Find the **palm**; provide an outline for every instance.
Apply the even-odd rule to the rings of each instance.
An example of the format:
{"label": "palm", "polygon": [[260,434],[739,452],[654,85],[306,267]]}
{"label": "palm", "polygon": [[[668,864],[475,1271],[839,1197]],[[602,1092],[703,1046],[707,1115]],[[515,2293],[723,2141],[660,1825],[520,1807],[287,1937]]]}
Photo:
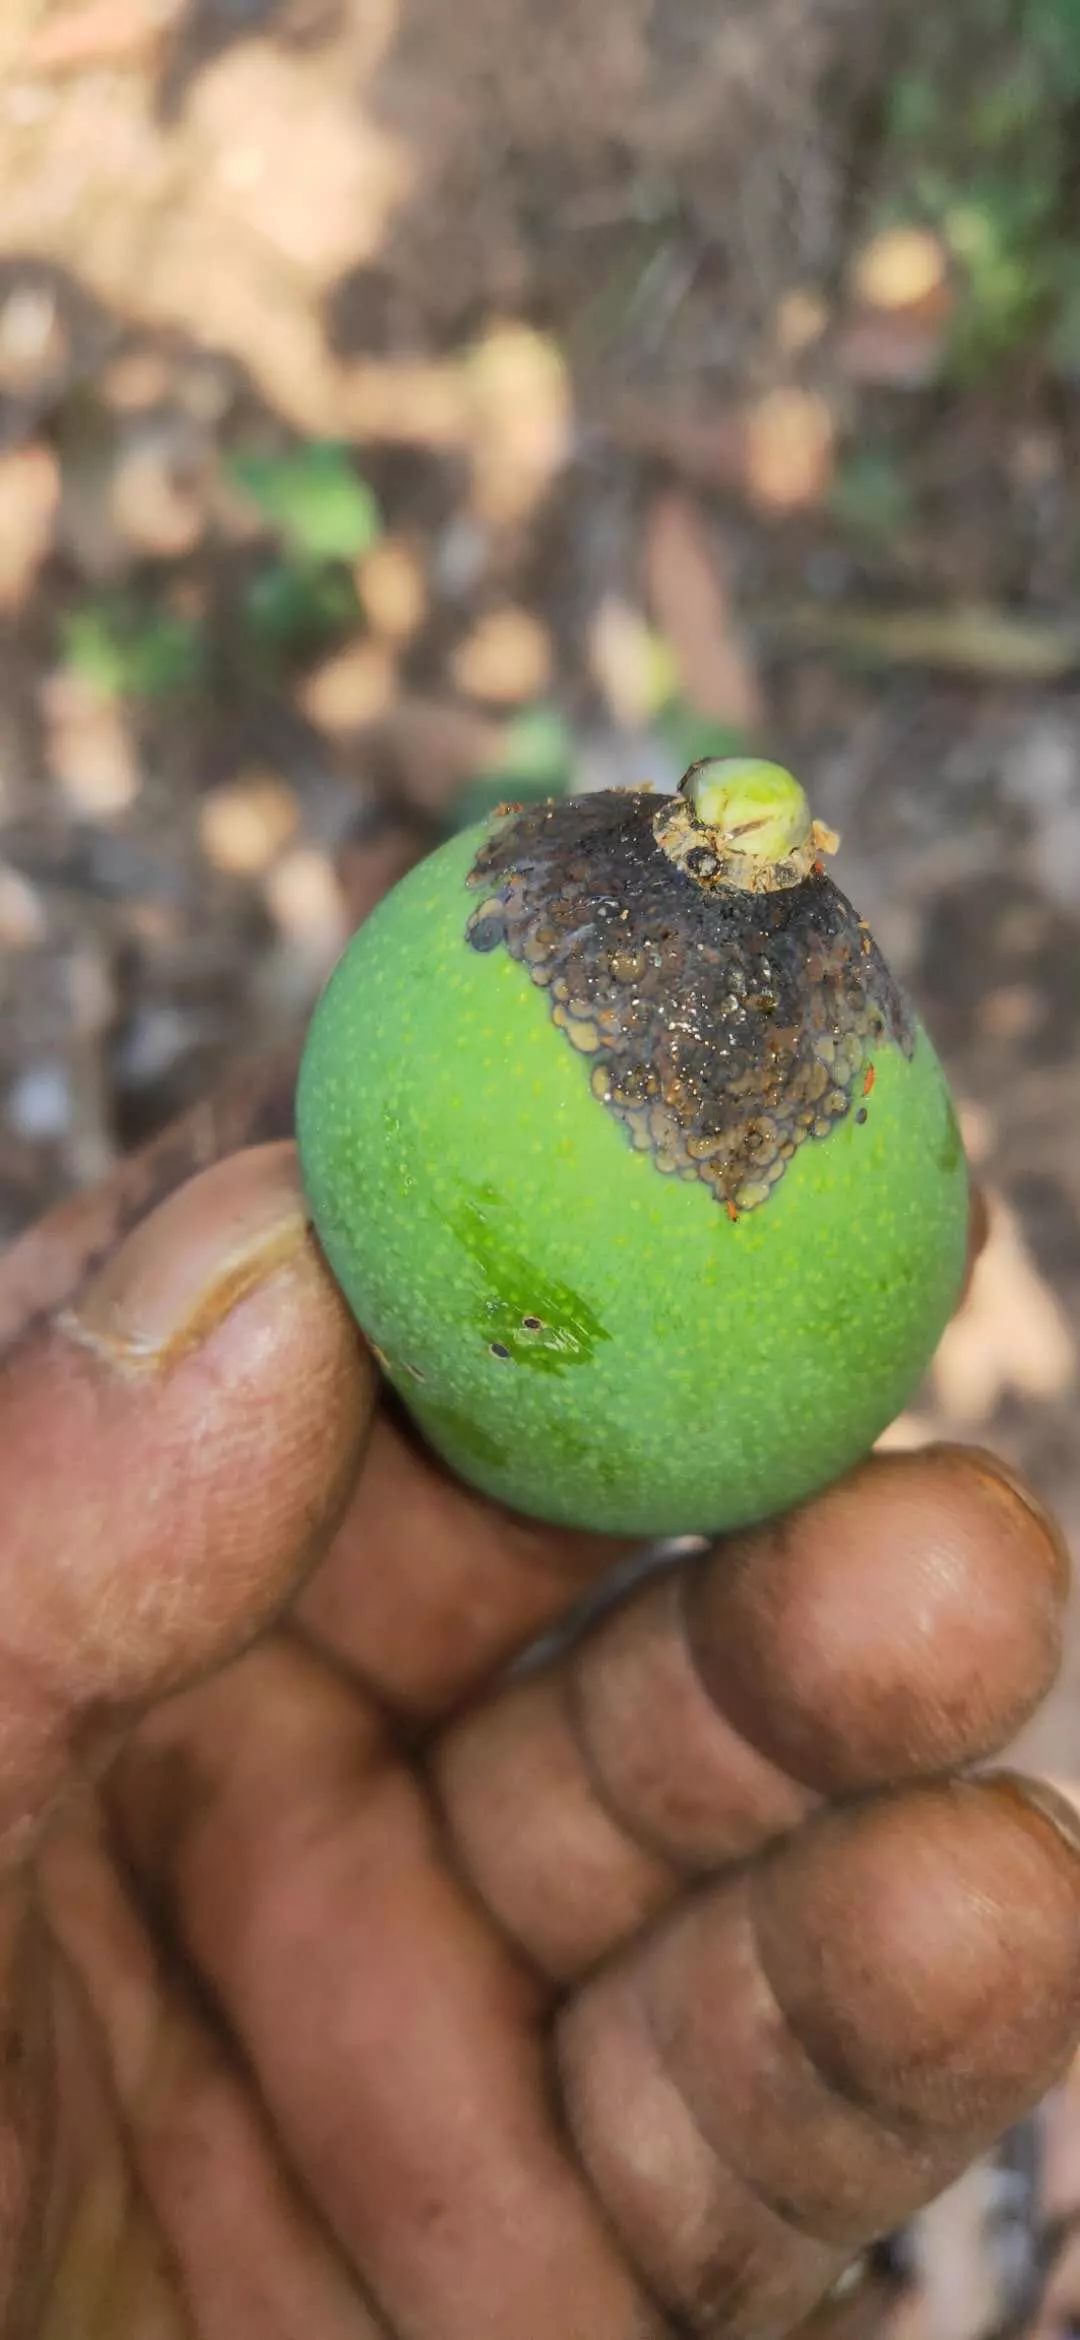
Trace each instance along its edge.
{"label": "palm", "polygon": [[[612,1549],[509,1520],[457,1487],[378,1422],[357,1481],[371,1376],[301,1228],[284,1149],[213,1172],[133,1240],[72,1328],[28,1344],[1,1397],[10,1475],[6,1807],[12,1859],[9,2055],[7,2339],[255,2340],[632,2340],[788,2332],[866,2240],[924,2198],[1054,2076],[1076,2029],[1080,1896],[1070,1844],[1041,1808],[1008,1784],[933,1784],[831,1809],[828,1800],[940,1773],[999,1744],[1042,1691],[1056,1661],[1064,1585],[1060,1555],[1038,1520],[987,1467],[949,1452],[873,1465],[790,1524],[644,1587],[541,1669],[498,1681],[504,1661],[567,1608]],[[156,1702],[94,1791],[127,1701]],[[17,1859],[35,1829],[45,1943]],[[199,1304],[177,1302],[177,1258],[197,1260]],[[281,1605],[342,1519],[327,1554],[282,1618]]]}

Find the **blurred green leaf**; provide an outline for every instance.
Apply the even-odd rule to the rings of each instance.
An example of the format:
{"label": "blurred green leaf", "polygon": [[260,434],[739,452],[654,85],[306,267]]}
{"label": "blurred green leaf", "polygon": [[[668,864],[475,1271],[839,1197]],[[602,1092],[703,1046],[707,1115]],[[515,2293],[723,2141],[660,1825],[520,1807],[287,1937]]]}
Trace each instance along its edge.
{"label": "blurred green leaf", "polygon": [[675,699],[659,712],[653,727],[663,746],[668,749],[681,774],[692,764],[706,757],[726,757],[745,753],[755,745],[743,729],[704,715],[683,700]]}
{"label": "blurred green leaf", "polygon": [[1050,341],[1049,354],[1054,369],[1067,380],[1074,383],[1080,380],[1080,253],[1074,259],[1071,269],[1063,273],[1060,305]]}
{"label": "blurred green leaf", "polygon": [[563,717],[555,707],[541,704],[521,711],[509,722],[498,759],[500,771],[518,782],[560,782],[573,760],[574,751],[572,738]]}
{"label": "blurred green leaf", "polygon": [[534,776],[530,778],[508,774],[500,769],[478,774],[466,783],[452,804],[448,825],[454,833],[486,817],[502,803],[531,803],[571,793],[574,775],[569,769],[556,777],[544,779]]}
{"label": "blurred green leaf", "polygon": [[921,72],[915,71],[896,76],[888,95],[888,130],[899,143],[921,145],[936,131],[941,118],[942,100],[935,82]]}
{"label": "blurred green leaf", "polygon": [[347,447],[336,442],[313,441],[276,455],[242,453],[232,458],[231,475],[290,549],[308,561],[355,561],[371,548],[381,533],[381,519],[373,492],[356,471]]}
{"label": "blurred green leaf", "polygon": [[244,611],[252,637],[262,649],[293,656],[318,648],[359,616],[359,603],[351,577],[341,566],[282,561],[263,568],[251,581],[245,594]]}
{"label": "blurred green leaf", "polygon": [[105,697],[143,697],[151,699],[189,688],[200,680],[205,663],[205,643],[198,623],[162,610],[143,610],[124,600],[99,599],[85,604],[62,620],[61,640],[63,660]]}
{"label": "blurred green leaf", "polygon": [[1061,94],[1073,97],[1080,95],[1080,0],[1028,0],[1025,29],[1028,37],[1040,50]]}
{"label": "blurred green leaf", "polygon": [[466,783],[452,806],[451,825],[455,831],[485,817],[502,801],[530,802],[571,792],[574,781],[575,754],[573,738],[560,712],[552,706],[540,704],[519,712],[507,726],[490,767],[476,774]]}
{"label": "blurred green leaf", "polygon": [[964,8],[934,10],[914,19],[907,66],[891,89],[886,112],[886,145],[894,150],[886,171],[892,215],[922,216],[946,235],[962,276],[960,299],[946,359],[946,373],[956,381],[978,380],[1034,346],[1056,364],[1054,353],[1072,339],[1064,316],[1071,297],[1072,262],[1080,236],[1075,165],[1080,74],[1080,0],[967,0]]}
{"label": "blurred green leaf", "polygon": [[910,487],[894,457],[883,451],[866,448],[853,451],[842,463],[834,479],[830,496],[830,507],[834,518],[846,529],[869,540],[882,542],[898,536],[912,519],[913,503]]}

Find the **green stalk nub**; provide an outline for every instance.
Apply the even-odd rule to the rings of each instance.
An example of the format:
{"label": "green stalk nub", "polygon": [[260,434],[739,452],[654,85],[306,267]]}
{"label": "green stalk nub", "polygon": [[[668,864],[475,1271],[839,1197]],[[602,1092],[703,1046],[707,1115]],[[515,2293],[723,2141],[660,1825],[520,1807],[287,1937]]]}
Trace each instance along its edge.
{"label": "green stalk nub", "polygon": [[745,757],[706,760],[690,768],[680,785],[696,823],[713,832],[720,844],[741,857],[766,865],[784,862],[810,842],[812,819],[808,800],[798,780],[782,766],[762,759]]}

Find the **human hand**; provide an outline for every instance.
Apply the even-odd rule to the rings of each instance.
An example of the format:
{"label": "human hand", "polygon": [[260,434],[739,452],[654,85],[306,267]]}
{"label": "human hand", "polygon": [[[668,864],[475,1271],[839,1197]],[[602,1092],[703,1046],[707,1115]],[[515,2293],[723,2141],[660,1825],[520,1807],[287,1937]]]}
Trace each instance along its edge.
{"label": "human hand", "polygon": [[1005,1777],[946,1778],[1004,1744],[1053,1678],[1067,1587],[1063,1553],[1031,1498],[984,1457],[948,1448],[873,1460],[804,1509],[642,1585],[542,1668],[505,1679],[506,1663],[601,1577],[619,1547],[516,1520],[453,1482],[377,1407],[376,1376],[310,1239],[287,1145],[225,1160],[152,1213],[60,1315],[24,1335],[0,1378],[0,1833],[0,2335],[10,2340],[602,2340],[762,2340],[791,2331],[865,2244],[935,2191],[1054,2080],[1080,2027],[1080,1857],[1054,1797]]}

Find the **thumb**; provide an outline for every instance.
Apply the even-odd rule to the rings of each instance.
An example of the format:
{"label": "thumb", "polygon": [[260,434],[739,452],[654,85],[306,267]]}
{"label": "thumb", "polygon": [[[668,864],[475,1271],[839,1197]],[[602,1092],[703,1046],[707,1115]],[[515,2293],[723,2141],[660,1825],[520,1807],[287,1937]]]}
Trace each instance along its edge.
{"label": "thumb", "polygon": [[276,1144],[235,1156],[197,1176],[142,1222],[61,1315],[29,1335],[0,1365],[0,1848],[10,1861],[82,1749],[121,1713],[215,1665],[254,1635],[280,1606],[335,1524],[354,1479],[373,1403],[374,1371],[311,1238],[290,1144]]}

